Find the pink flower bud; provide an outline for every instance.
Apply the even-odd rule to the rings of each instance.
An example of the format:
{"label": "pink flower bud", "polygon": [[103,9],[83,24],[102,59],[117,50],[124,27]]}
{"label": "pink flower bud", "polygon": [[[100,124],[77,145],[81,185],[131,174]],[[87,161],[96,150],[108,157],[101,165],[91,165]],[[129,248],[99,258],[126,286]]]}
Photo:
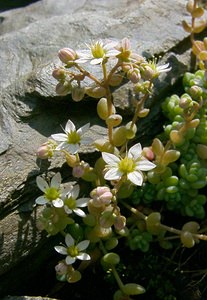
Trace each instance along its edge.
{"label": "pink flower bud", "polygon": [[77,178],[81,178],[85,172],[84,168],[85,167],[81,165],[78,165],[74,166],[72,171],[72,175]]}
{"label": "pink flower bud", "polygon": [[97,206],[102,206],[103,204],[106,205],[110,204],[111,201],[113,197],[113,194],[111,192],[109,187],[105,186],[100,186],[91,191],[90,196],[92,197],[94,205]]}
{"label": "pink flower bud", "polygon": [[55,79],[60,80],[66,79],[64,78],[66,77],[65,70],[61,68],[57,68],[53,70],[52,75]]}
{"label": "pink flower bud", "polygon": [[117,228],[115,229],[119,231],[121,230],[125,227],[126,223],[126,218],[123,216],[118,216],[115,218],[114,227]]}
{"label": "pink flower bud", "polygon": [[37,149],[36,153],[37,157],[41,159],[47,159],[52,157],[53,155],[53,154],[55,147],[56,143],[54,143],[50,141],[44,143]]}
{"label": "pink flower bud", "polygon": [[123,62],[122,64],[122,68],[123,72],[126,72],[127,73],[132,67],[130,63]]}
{"label": "pink flower bud", "polygon": [[59,264],[55,266],[55,270],[58,275],[63,275],[67,273],[68,267],[65,263],[66,262],[62,261],[58,263]]}
{"label": "pink flower bud", "polygon": [[143,154],[147,159],[151,161],[154,160],[155,156],[153,151],[152,151],[151,147],[144,147],[143,150]]}
{"label": "pink flower bud", "polygon": [[138,83],[141,77],[140,72],[138,69],[134,68],[135,69],[130,69],[127,73],[127,77],[131,82],[135,84]]}
{"label": "pink flower bud", "polygon": [[106,186],[98,186],[98,187],[92,190],[90,194],[91,197],[94,198],[100,197],[102,195],[107,192],[110,192],[110,188]]}
{"label": "pink flower bud", "polygon": [[156,73],[150,66],[146,65],[142,71],[141,74],[143,79],[145,80],[149,80],[153,79]]}
{"label": "pink flower bud", "polygon": [[71,61],[73,61],[77,58],[77,54],[76,53],[73,49],[69,48],[64,48],[60,50],[59,50],[58,54],[59,58],[62,62],[66,64]]}

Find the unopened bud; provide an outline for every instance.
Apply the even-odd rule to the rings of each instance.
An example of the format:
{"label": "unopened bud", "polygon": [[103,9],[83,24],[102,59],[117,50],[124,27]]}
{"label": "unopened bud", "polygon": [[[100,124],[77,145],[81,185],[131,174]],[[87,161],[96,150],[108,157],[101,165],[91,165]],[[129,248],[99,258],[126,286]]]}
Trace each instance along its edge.
{"label": "unopened bud", "polygon": [[154,156],[154,152],[153,152],[151,147],[144,147],[143,150],[142,154],[149,160],[151,161],[154,160],[155,154]]}
{"label": "unopened bud", "polygon": [[101,152],[106,152],[113,153],[114,148],[109,141],[108,141],[104,139],[99,139],[95,140],[94,144],[98,151],[99,150]]}
{"label": "unopened bud", "polygon": [[[103,120],[106,120],[108,118],[109,114],[107,100],[106,98],[102,98],[98,101],[97,106],[97,113],[99,117]],[[116,110],[113,104],[112,105],[112,109],[111,109],[113,114],[117,113],[116,112]]]}
{"label": "unopened bud", "polygon": [[121,127],[115,129],[113,133],[113,142],[116,147],[122,146],[126,141],[127,139],[127,130],[125,126],[121,126]]}
{"label": "unopened bud", "polygon": [[91,196],[93,200],[93,204],[96,208],[97,207],[110,204],[111,200],[112,200],[113,196],[111,192],[109,187],[104,186],[100,186],[91,191],[90,196]]}
{"label": "unopened bud", "polygon": [[126,218],[123,216],[117,216],[115,219],[114,225],[115,229],[119,231],[123,229],[126,225]]}
{"label": "unopened bud", "polygon": [[81,178],[83,175],[85,171],[84,168],[85,167],[81,165],[77,165],[75,166],[74,166],[72,171],[72,175],[77,178]]}
{"label": "unopened bud", "polygon": [[144,108],[143,109],[139,111],[138,116],[139,118],[143,118],[147,116],[149,114],[150,110],[151,109]]}
{"label": "unopened bud", "polygon": [[63,275],[67,273],[68,267],[65,263],[66,262],[62,261],[58,263],[59,264],[55,266],[55,270],[58,275]]}
{"label": "unopened bud", "polygon": [[37,149],[37,150],[36,154],[38,158],[43,159],[47,159],[52,157],[57,144],[55,143],[57,142],[49,141],[44,143]]}
{"label": "unopened bud", "polygon": [[81,101],[84,97],[85,92],[85,88],[83,87],[73,87],[72,90],[72,94],[71,92],[72,99],[76,102],[77,102]]}
{"label": "unopened bud", "polygon": [[75,155],[73,155],[67,152],[65,152],[65,158],[68,165],[73,168],[80,162],[78,157]]}
{"label": "unopened bud", "polygon": [[141,77],[139,69],[135,68],[130,70],[127,72],[127,77],[131,82],[135,84],[138,83]]}
{"label": "unopened bud", "polygon": [[203,40],[203,42],[206,50],[207,48],[207,38],[206,36]]}
{"label": "unopened bud", "polygon": [[66,77],[65,70],[62,68],[57,68],[53,70],[52,75],[56,80],[64,80]]}
{"label": "unopened bud", "polygon": [[59,50],[58,54],[59,58],[62,62],[66,64],[71,61],[73,61],[77,58],[77,54],[76,53],[73,49],[69,48],[64,48],[60,50]]}
{"label": "unopened bud", "polygon": [[111,227],[114,223],[116,219],[116,215],[110,211],[104,211],[101,216],[99,222],[100,220],[100,226],[106,228],[107,228]]}
{"label": "unopened bud", "polygon": [[155,75],[155,71],[148,65],[147,65],[142,69],[141,74],[143,79],[145,80],[149,80],[153,79]]}
{"label": "unopened bud", "polygon": [[122,121],[122,116],[118,114],[113,114],[109,116],[106,120],[106,124],[109,126],[115,127],[120,125]]}
{"label": "unopened bud", "polygon": [[110,85],[113,86],[119,86],[121,83],[123,79],[123,78],[124,77],[119,74],[113,74],[110,79],[109,82]]}
{"label": "unopened bud", "polygon": [[123,72],[127,73],[132,67],[130,63],[123,62],[122,64],[122,68]]}
{"label": "unopened bud", "polygon": [[102,87],[86,87],[85,89],[85,93],[89,96],[95,98],[100,98],[105,96],[106,94],[106,89]]}
{"label": "unopened bud", "polygon": [[137,131],[137,127],[136,124],[133,124],[132,126],[132,121],[131,121],[127,123],[126,126],[125,125],[127,131],[126,134],[127,139],[133,139],[135,136]]}
{"label": "unopened bud", "polygon": [[56,87],[56,93],[59,95],[65,96],[66,95],[71,91],[71,85],[70,83],[66,81],[66,82],[63,83],[59,82]]}
{"label": "unopened bud", "polygon": [[190,87],[189,92],[192,98],[196,100],[200,99],[200,96],[201,98],[203,92],[202,88],[196,85],[194,85]]}
{"label": "unopened bud", "polygon": [[189,96],[191,95],[189,95],[185,93],[185,94],[182,95],[180,99],[179,106],[183,109],[188,109],[192,104],[192,98]]}

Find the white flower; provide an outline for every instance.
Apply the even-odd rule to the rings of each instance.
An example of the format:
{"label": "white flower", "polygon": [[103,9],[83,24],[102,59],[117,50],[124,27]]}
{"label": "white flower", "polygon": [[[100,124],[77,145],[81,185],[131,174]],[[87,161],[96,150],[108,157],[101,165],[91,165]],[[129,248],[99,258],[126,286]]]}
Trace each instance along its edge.
{"label": "white flower", "polygon": [[80,189],[79,185],[75,185],[69,193],[67,194],[65,199],[64,200],[64,207],[65,211],[67,214],[71,214],[73,212],[79,216],[81,217],[85,217],[86,215],[83,210],[80,209],[80,207],[86,207],[90,198],[81,198],[77,200],[80,190]]}
{"label": "white flower", "polygon": [[173,68],[169,67],[169,63],[167,63],[163,65],[158,66],[160,65],[158,65],[156,69],[159,74],[164,72],[168,72]]}
{"label": "white flower", "polygon": [[83,136],[90,126],[90,124],[88,123],[82,127],[77,130],[74,124],[71,120],[68,120],[64,129],[65,133],[53,134],[51,137],[56,141],[61,143],[56,147],[56,150],[66,149],[70,152],[69,153],[73,154],[77,153],[81,145],[88,144],[92,142],[91,138]]}
{"label": "white flower", "polygon": [[119,50],[115,49],[118,43],[113,41],[104,44],[103,41],[100,40],[95,42],[90,45],[87,45],[89,49],[87,50],[77,51],[78,58],[75,62],[79,63],[83,63],[90,62],[90,64],[94,65],[102,63],[105,58],[114,57],[116,57],[121,52]]}
{"label": "white flower", "polygon": [[87,248],[90,242],[91,241],[87,240],[82,241],[76,245],[75,246],[75,242],[73,238],[70,234],[66,234],[65,239],[66,247],[64,246],[56,246],[54,247],[57,252],[63,255],[67,255],[65,261],[67,265],[70,265],[74,263],[77,259],[82,260],[89,260],[91,259],[89,254],[83,252],[81,252]]}
{"label": "white flower", "polygon": [[40,196],[35,200],[36,204],[45,205],[43,204],[51,203],[55,207],[63,207],[64,204],[62,199],[61,198],[65,196],[72,188],[72,185],[70,185],[66,188],[61,187],[61,175],[60,173],[56,173],[51,180],[50,184],[40,176],[37,176],[36,181],[37,185],[42,192],[44,192],[44,195]]}
{"label": "white flower", "polygon": [[103,160],[107,163],[106,168],[106,172],[104,176],[105,180],[118,180],[122,178],[124,176],[135,185],[141,186],[143,182],[143,175],[142,171],[148,171],[156,167],[156,165],[149,161],[143,156],[142,155],[142,151],[141,144],[139,143],[131,147],[128,152],[124,158],[120,158],[113,154],[104,152],[102,154]]}
{"label": "white flower", "polygon": [[157,78],[161,73],[168,72],[171,70],[171,67],[169,67],[169,63],[163,64],[165,65],[160,65],[157,63],[157,59],[155,57],[152,61],[148,62],[148,66],[153,70],[154,74],[154,78]]}

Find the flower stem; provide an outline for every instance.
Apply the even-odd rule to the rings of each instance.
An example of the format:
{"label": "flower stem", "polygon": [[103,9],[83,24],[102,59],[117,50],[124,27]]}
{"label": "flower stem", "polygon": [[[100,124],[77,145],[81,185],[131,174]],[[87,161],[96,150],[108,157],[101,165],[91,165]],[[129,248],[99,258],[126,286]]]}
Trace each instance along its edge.
{"label": "flower stem", "polygon": [[[110,267],[113,273],[115,279],[120,289],[123,291],[124,285],[114,265],[112,264],[110,264]],[[100,241],[100,248],[104,255],[108,253],[107,252],[104,246],[102,241]]]}
{"label": "flower stem", "polygon": [[[131,129],[132,129],[134,125],[137,121],[138,117],[138,115],[140,111],[143,107],[145,102],[149,95],[149,92],[145,93],[143,97],[139,100],[141,101],[138,101],[134,115],[132,121],[130,128]],[[152,85],[152,81],[150,81],[149,87],[149,91],[151,89]]]}

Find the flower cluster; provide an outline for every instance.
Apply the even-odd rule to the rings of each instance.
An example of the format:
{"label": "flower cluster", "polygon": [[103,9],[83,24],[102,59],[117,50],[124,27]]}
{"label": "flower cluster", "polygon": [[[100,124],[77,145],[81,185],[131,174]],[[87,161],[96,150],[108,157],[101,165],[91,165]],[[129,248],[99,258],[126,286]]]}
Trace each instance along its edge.
{"label": "flower cluster", "polygon": [[[147,208],[147,215],[140,211],[138,205],[142,200],[147,202],[154,201],[155,194],[158,200],[166,200],[168,207],[180,207],[180,202],[176,205],[174,199],[179,199],[178,190],[185,185],[186,180],[192,180],[191,187],[204,187],[206,183],[206,173],[202,167],[198,176],[189,176],[201,166],[197,163],[177,169],[175,177],[170,165],[180,159],[182,149],[177,149],[181,144],[179,138],[191,140],[192,136],[189,131],[194,134],[200,122],[195,118],[201,106],[199,100],[191,101],[183,96],[175,113],[182,111],[182,118],[176,118],[175,127],[169,134],[169,140],[166,144],[167,135],[160,139],[155,138],[151,145],[144,147],[137,141],[138,119],[147,117],[150,112],[150,108],[146,106],[146,101],[153,88],[154,80],[164,72],[169,72],[171,68],[168,63],[162,65],[158,64],[156,59],[148,60],[134,51],[129,40],[125,38],[120,41],[106,41],[98,40],[87,45],[87,49],[75,51],[71,48],[63,48],[57,53],[63,65],[53,71],[53,76],[58,82],[56,89],[58,94],[64,96],[71,93],[73,101],[80,101],[87,95],[97,100],[97,114],[105,124],[107,135],[100,139],[91,139],[90,134],[90,124],[88,123],[77,129],[72,121],[68,120],[62,133],[52,134],[48,141],[38,148],[37,156],[42,159],[50,159],[55,155],[63,155],[69,168],[69,176],[76,179],[63,185],[60,173],[55,174],[49,182],[41,176],[37,176],[37,185],[43,194],[36,199],[36,203],[44,206],[43,214],[38,223],[39,229],[45,229],[50,236],[59,233],[64,234],[65,244],[55,246],[55,250],[66,257],[55,266],[57,279],[70,282],[75,282],[81,279],[81,267],[86,265],[94,259],[99,259],[102,255],[102,264],[113,273],[120,287],[119,296],[128,299],[130,295],[136,295],[144,292],[144,288],[134,283],[124,285],[116,270],[116,266],[120,261],[119,255],[114,250],[119,244],[120,239],[125,239],[124,245],[128,245],[131,250],[148,251],[154,235],[163,240],[167,231],[180,235],[182,244],[189,247],[195,244],[203,236],[198,238],[198,226],[194,225],[192,231],[188,226],[180,231],[169,228],[161,224],[161,215]],[[120,85],[124,78],[133,84],[134,114],[130,122],[126,122],[118,112],[113,101],[112,88]],[[86,146],[93,146],[97,154],[86,162],[83,158],[82,149]],[[91,65],[89,69],[99,68],[103,75],[100,79],[86,68]],[[198,203],[190,202],[188,209],[188,215],[197,208]],[[205,145],[200,145],[196,148],[199,154],[205,150]],[[178,184],[177,173],[183,174],[184,180]],[[142,195],[142,199],[136,202],[133,195]],[[201,195],[198,202],[203,204],[207,199]],[[76,268],[79,260],[87,262],[81,264]],[[136,207],[129,206],[134,200]],[[198,90],[194,88],[194,94]]]}
{"label": "flower cluster", "polygon": [[145,89],[147,85],[145,81],[151,82],[151,80],[157,78],[161,72],[168,72],[170,69],[168,63],[160,66],[155,62],[157,61],[149,62],[143,57],[132,50],[130,42],[127,38],[125,38],[119,42],[112,40],[102,41],[104,40],[99,40],[86,45],[87,49],[76,51],[70,48],[64,48],[60,50],[58,54],[59,58],[64,65],[58,68],[53,71],[53,76],[58,82],[56,89],[57,94],[64,96],[70,93],[74,101],[81,101],[85,95],[96,98],[100,98],[107,95],[107,90],[104,82],[94,76],[83,68],[83,65],[87,63],[100,66],[104,69],[109,60],[112,60],[114,64],[113,70],[107,78],[109,85],[114,86],[119,86],[124,76],[134,84],[137,84],[139,89]]}

